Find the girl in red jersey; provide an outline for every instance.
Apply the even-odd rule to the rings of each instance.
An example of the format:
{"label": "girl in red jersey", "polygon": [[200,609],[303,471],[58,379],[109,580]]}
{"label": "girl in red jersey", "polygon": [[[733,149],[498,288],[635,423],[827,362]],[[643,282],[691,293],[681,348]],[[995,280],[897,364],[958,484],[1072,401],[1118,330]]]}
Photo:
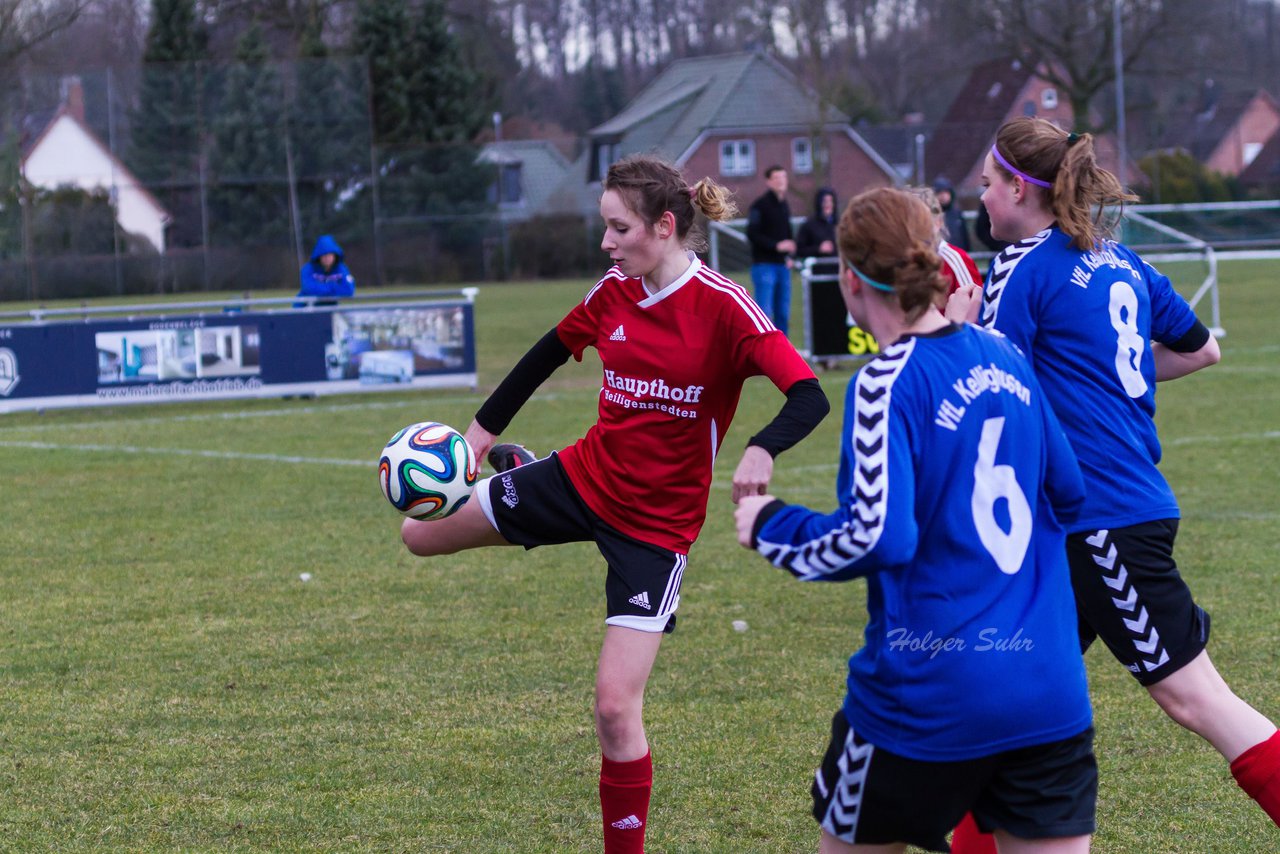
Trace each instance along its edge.
{"label": "girl in red jersey", "polygon": [[938,241],[937,251],[942,263],[942,272],[948,283],[948,295],[954,293],[962,286],[981,285],[982,278],[976,264],[964,249],[947,241],[948,233],[943,208],[934,190],[923,186],[910,186],[905,189],[923,201],[930,212],[937,231]]}
{"label": "girl in red jersey", "polygon": [[766,375],[787,397],[775,420],[750,439],[733,476],[732,497],[764,493],[771,479],[774,457],[810,433],[830,407],[810,367],[741,286],[704,266],[691,251],[703,245],[693,228],[696,212],[718,221],[734,214],[726,189],[706,179],[689,188],[676,168],[651,156],[633,156],[613,164],[604,180],[600,208],[605,230],[601,246],[615,264],[575,308],[525,355],[479,410],[465,437],[481,459],[532,393],[571,356],[580,360],[588,347],[596,347],[604,369],[596,423],[580,441],[548,457],[502,472],[477,484],[473,499],[452,516],[435,522],[404,521],[401,536],[412,553],[428,557],[488,545],[536,545],[593,540],[606,560],[607,620],[596,680],[595,722],[602,753],[600,795],[606,854],[642,852],[652,778],[650,754],[642,719],[643,692],[663,635],[673,629],[686,557],[704,521],[714,462],[748,376]]}

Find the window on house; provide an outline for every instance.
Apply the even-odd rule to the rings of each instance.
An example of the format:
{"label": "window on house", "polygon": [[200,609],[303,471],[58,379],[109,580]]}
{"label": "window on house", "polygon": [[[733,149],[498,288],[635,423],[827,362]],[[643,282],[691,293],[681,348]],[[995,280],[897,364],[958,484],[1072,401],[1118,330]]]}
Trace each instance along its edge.
{"label": "window on house", "polygon": [[523,200],[522,189],[522,163],[503,164],[500,169],[498,180],[498,196],[497,200],[499,204],[513,205],[519,203]]}
{"label": "window on house", "polygon": [[1047,110],[1055,109],[1058,105],[1058,95],[1055,88],[1049,87],[1041,91],[1041,107]]}
{"label": "window on house", "polygon": [[792,139],[791,145],[792,165],[792,171],[797,174],[808,174],[813,172],[814,161],[812,144],[810,139],[803,137]]}
{"label": "window on house", "polygon": [[1247,166],[1253,162],[1264,147],[1264,143],[1254,142],[1248,142],[1243,144],[1243,149],[1242,153],[1243,159],[1243,165]]}
{"label": "window on house", "polygon": [[607,174],[609,167],[619,159],[619,148],[617,142],[595,142],[595,157],[592,163],[593,169],[590,177],[592,181],[602,181]]}
{"label": "window on house", "polygon": [[726,140],[720,143],[720,172],[722,176],[751,176],[756,173],[754,140]]}
{"label": "window on house", "polygon": [[1037,113],[1037,107],[1034,100],[1026,100],[1023,105],[1023,116],[1034,117]]}

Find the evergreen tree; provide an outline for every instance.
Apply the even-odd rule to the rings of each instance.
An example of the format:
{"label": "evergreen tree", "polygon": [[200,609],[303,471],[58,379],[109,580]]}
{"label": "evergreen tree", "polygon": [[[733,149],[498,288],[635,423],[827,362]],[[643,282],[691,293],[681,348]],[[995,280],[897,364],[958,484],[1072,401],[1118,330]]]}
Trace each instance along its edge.
{"label": "evergreen tree", "polygon": [[214,185],[210,192],[210,230],[215,244],[288,242],[290,220],[284,135],[285,125],[283,92],[277,67],[269,62],[266,43],[260,28],[255,23],[241,36],[236,48],[236,61],[217,79],[215,106],[210,122],[212,133],[210,164]]}
{"label": "evergreen tree", "polygon": [[385,148],[383,206],[395,215],[469,213],[483,206],[490,175],[488,170],[475,163],[479,148],[472,142],[489,121],[490,104],[476,95],[481,88],[478,74],[468,65],[449,29],[447,12],[441,0],[426,0],[412,10],[403,0],[362,0],[357,19],[357,49],[370,60],[374,130],[377,143]]}
{"label": "evergreen tree", "polygon": [[200,239],[199,162],[202,135],[200,101],[200,62],[205,56],[206,34],[198,25],[194,0],[151,0],[151,26],[147,35],[138,106],[131,118],[131,146],[127,158],[132,170],[163,204],[174,219],[169,231],[170,245],[197,245]]}
{"label": "evergreen tree", "polygon": [[304,244],[322,233],[341,233],[344,240],[358,239],[368,232],[372,217],[367,194],[362,197],[355,190],[368,183],[371,147],[367,81],[363,61],[347,57],[330,57],[321,37],[321,18],[313,15],[301,35],[289,129]]}

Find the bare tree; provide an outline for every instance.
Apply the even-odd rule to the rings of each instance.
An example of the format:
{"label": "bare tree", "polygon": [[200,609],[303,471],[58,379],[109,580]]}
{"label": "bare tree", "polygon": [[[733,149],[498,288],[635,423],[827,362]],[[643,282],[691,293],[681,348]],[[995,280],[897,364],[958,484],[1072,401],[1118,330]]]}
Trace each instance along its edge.
{"label": "bare tree", "polygon": [[74,23],[93,0],[0,0],[0,68],[8,67],[29,50]]}
{"label": "bare tree", "polygon": [[[1071,101],[1077,129],[1089,131],[1104,129],[1111,122],[1095,109],[1095,99],[1114,85],[1117,71],[1114,57],[1116,0],[1078,0],[1069,4],[1042,0],[988,0],[970,9],[975,21],[990,43],[1034,68]],[[1214,4],[1193,0],[1128,0],[1120,4],[1124,69],[1131,69],[1147,51],[1158,45],[1167,50],[1182,34],[1217,29],[1208,25]]]}

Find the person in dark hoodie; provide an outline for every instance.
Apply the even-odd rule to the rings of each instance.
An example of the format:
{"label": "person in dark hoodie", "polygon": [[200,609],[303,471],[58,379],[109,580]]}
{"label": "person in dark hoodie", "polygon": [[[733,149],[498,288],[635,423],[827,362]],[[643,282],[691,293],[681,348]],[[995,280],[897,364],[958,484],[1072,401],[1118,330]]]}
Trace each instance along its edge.
{"label": "person in dark hoodie", "polygon": [[323,235],[318,239],[309,261],[301,268],[299,297],[326,298],[313,303],[333,305],[337,297],[354,296],[355,280],[345,264],[343,251],[332,235]]}
{"label": "person in dark hoodie", "polygon": [[797,233],[796,240],[798,257],[836,256],[835,240],[838,209],[836,194],[832,188],[824,187],[818,190],[815,196],[813,214],[802,223]]}
{"label": "person in dark hoodie", "polygon": [[966,252],[970,252],[970,242],[968,232],[964,222],[961,209],[956,203],[954,188],[950,180],[944,176],[939,175],[934,181],[933,189],[943,210],[944,221],[947,233],[943,238],[951,244],[958,247]]}

